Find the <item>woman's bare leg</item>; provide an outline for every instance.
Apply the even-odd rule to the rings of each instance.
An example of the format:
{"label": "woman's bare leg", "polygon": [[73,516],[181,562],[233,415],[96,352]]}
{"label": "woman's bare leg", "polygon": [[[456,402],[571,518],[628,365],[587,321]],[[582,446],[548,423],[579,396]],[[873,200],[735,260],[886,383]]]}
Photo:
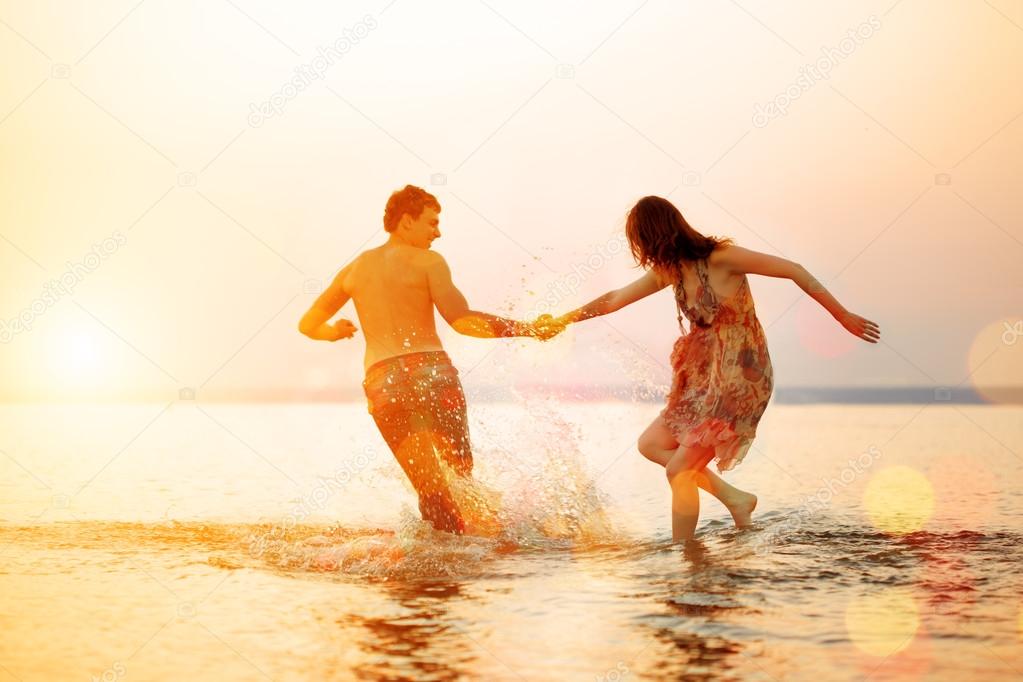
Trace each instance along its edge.
{"label": "woman's bare leg", "polygon": [[[757,497],[730,484],[704,466],[695,476],[698,487],[704,489],[724,504],[731,514],[737,528],[752,525],[751,516],[757,504]],[[679,444],[659,415],[640,437],[638,444],[640,452],[647,458],[656,463],[666,467],[671,458],[676,454]]]}
{"label": "woman's bare leg", "polygon": [[669,461],[665,468],[666,475],[672,491],[672,542],[682,542],[695,538],[695,531],[699,516],[699,496],[697,482],[697,475],[715,455],[713,449],[700,447],[679,448]]}

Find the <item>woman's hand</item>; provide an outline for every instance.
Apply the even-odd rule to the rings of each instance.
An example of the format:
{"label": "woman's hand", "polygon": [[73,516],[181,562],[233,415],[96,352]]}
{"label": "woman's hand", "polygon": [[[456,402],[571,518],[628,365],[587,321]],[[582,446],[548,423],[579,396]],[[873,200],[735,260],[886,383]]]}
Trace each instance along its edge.
{"label": "woman's hand", "polygon": [[879,326],[874,322],[850,312],[844,312],[837,319],[843,327],[853,335],[871,343],[877,343],[880,337],[880,333]]}
{"label": "woman's hand", "polygon": [[351,338],[358,330],[352,322],[346,319],[340,319],[330,326],[334,330],[337,335],[329,340],[334,341]]}
{"label": "woman's hand", "polygon": [[546,341],[550,339],[564,331],[566,325],[560,318],[556,319],[549,314],[543,314],[531,323],[532,327],[533,335],[541,341]]}

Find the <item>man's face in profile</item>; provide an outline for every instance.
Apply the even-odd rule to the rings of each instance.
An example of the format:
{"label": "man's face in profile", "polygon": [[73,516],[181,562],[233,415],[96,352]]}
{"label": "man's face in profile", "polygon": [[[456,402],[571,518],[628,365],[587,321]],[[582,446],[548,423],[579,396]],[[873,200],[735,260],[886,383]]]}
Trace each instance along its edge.
{"label": "man's face in profile", "polygon": [[410,220],[404,230],[409,244],[418,248],[429,249],[433,241],[440,237],[438,212],[429,207],[425,207],[419,217],[413,221],[409,215]]}

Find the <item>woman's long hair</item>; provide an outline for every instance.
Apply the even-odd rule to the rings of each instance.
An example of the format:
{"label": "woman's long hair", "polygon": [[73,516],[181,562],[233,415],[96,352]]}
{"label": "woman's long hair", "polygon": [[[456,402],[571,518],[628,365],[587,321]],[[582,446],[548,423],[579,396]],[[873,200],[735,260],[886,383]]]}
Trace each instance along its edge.
{"label": "woman's long hair", "polygon": [[704,236],[691,226],[676,207],[669,200],[656,196],[646,196],[638,201],[629,213],[626,222],[626,234],[632,254],[640,266],[666,273],[677,281],[681,279],[681,262],[694,261],[706,258],[719,246],[732,243],[730,239]]}

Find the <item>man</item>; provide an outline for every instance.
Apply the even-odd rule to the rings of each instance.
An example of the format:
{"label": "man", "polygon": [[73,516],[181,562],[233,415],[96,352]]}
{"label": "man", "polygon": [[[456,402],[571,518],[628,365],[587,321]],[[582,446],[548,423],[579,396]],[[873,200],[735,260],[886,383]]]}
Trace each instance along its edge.
{"label": "man", "polygon": [[352,337],[358,329],[348,320],[327,323],[349,299],[353,300],[366,340],[364,391],[376,425],[417,492],[422,517],[438,529],[462,534],[471,530],[450,485],[451,477],[470,478],[473,464],[464,395],[456,369],[444,351],[435,326],[434,307],[458,333],[483,338],[530,336],[546,340],[561,330],[548,315],[535,323],[519,322],[470,309],[463,294],[454,286],[446,260],[429,247],[440,236],[438,215],[442,208],[434,195],[409,184],[389,197],[382,220],[390,239],[383,245],[364,252],[343,268],[299,322],[299,331],[313,340],[335,341]]}

